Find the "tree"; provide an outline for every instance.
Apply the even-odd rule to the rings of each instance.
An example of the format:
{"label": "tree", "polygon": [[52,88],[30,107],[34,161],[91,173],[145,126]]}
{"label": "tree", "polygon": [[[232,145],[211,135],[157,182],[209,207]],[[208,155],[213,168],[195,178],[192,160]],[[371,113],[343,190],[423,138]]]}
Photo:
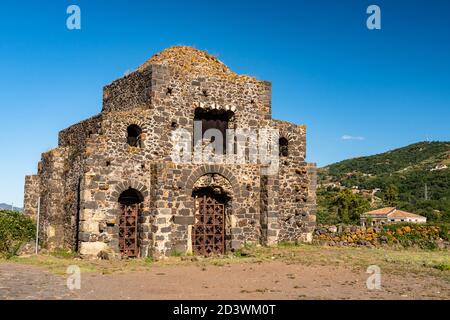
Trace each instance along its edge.
{"label": "tree", "polygon": [[337,207],[337,211],[340,222],[347,224],[354,223],[358,222],[360,214],[369,210],[370,206],[369,200],[362,196],[354,193],[348,189],[342,189],[337,195],[334,200],[333,204]]}
{"label": "tree", "polygon": [[396,207],[398,204],[399,191],[397,186],[393,184],[390,184],[387,188],[385,193],[384,194],[383,200],[386,205],[392,207]]}

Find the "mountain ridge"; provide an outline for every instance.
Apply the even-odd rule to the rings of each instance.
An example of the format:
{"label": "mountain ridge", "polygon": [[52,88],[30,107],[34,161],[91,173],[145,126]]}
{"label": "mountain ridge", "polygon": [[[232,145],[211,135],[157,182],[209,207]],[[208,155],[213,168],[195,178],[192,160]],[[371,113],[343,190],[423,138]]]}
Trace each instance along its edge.
{"label": "mountain ridge", "polygon": [[[385,152],[367,156],[362,156],[344,160],[319,168],[319,171],[323,172],[325,170],[332,168],[336,168],[340,167],[344,168],[348,165],[354,165],[359,168],[368,161],[380,158],[386,158],[386,160],[395,160],[408,154],[415,156],[416,157],[408,157],[409,163],[411,164],[415,164],[419,163],[423,165],[427,165],[441,163],[448,165],[450,165],[450,141],[434,141],[430,142],[419,142],[398,148],[389,150]],[[430,160],[430,153],[438,153],[440,157],[445,157],[445,159],[435,159],[435,162],[428,163],[427,160]],[[387,163],[382,163],[378,162],[375,167],[370,169],[374,170],[376,166],[381,173],[383,170],[390,165]],[[394,166],[400,170],[399,166],[406,163],[403,161]],[[392,155],[391,159],[389,159],[388,155]],[[365,173],[376,173],[374,171]],[[422,151],[427,151],[423,153],[419,153]]]}
{"label": "mountain ridge", "polygon": [[0,203],[0,210],[11,210],[13,208],[14,211],[18,211],[21,212],[24,210],[21,208],[13,206],[15,207],[12,206],[14,205],[4,203]]}

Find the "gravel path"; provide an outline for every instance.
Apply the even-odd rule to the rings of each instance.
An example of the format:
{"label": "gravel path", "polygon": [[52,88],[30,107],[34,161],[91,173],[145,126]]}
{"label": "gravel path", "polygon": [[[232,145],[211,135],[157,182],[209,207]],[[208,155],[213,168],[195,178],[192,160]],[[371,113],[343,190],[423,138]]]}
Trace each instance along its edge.
{"label": "gravel path", "polygon": [[155,266],[149,271],[115,273],[103,275],[97,274],[86,274],[82,281],[81,289],[78,293],[81,299],[155,299],[159,300],[172,299],[229,299],[233,300],[252,299],[290,299],[294,300],[301,299],[336,299],[340,300],[355,299],[392,299],[396,300],[413,299],[450,299],[450,287],[448,283],[442,282],[432,277],[422,277],[411,274],[396,275],[390,274],[383,275],[381,290],[368,290],[366,284],[368,275],[364,272],[356,272],[344,267],[320,266],[309,266],[279,262],[270,262],[253,264],[236,264],[224,266],[207,266],[203,268],[198,266]]}
{"label": "gravel path", "polygon": [[357,272],[348,268],[331,266],[309,266],[279,262],[268,262],[252,264],[235,264],[223,266],[208,266],[204,267],[192,265],[178,266],[153,266],[147,271],[121,271],[108,274],[93,272],[81,273],[81,289],[72,291],[66,287],[66,277],[55,275],[39,267],[8,263],[0,263],[0,299],[121,299],[231,299],[235,300],[248,299],[421,299],[450,299],[450,283],[428,276],[409,273],[399,274],[382,274],[382,290],[368,290],[366,286],[367,273],[361,271]]}
{"label": "gravel path", "polygon": [[44,300],[67,299],[74,299],[75,297],[74,293],[69,290],[66,285],[66,278],[61,276],[57,276],[47,271],[36,267],[9,263],[2,263],[0,266],[0,300],[22,300],[35,299]]}

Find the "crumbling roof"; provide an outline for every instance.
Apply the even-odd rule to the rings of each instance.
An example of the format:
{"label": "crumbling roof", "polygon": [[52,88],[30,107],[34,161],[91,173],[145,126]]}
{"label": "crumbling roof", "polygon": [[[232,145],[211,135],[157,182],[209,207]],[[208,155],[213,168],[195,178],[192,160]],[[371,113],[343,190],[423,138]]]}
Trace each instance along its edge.
{"label": "crumbling roof", "polygon": [[187,46],[175,46],[166,49],[159,53],[153,56],[138,68],[138,71],[142,71],[152,64],[169,65],[174,68],[182,74],[196,76],[209,76],[228,79],[230,80],[241,81],[255,80],[255,78],[244,75],[239,75],[232,71],[223,63],[220,60],[204,51]]}

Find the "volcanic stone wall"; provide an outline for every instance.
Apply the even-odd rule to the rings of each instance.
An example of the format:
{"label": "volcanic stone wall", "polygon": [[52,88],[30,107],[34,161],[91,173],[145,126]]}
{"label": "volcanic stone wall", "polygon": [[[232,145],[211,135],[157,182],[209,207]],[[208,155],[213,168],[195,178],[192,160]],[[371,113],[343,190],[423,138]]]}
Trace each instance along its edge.
{"label": "volcanic stone wall", "polygon": [[173,201],[172,209],[174,216],[174,222],[171,240],[171,245],[182,252],[186,252],[190,245],[191,240],[189,236],[194,220],[194,200],[191,195],[194,185],[199,186],[196,182],[206,175],[216,174],[225,178],[229,184],[222,182],[212,182],[211,186],[225,186],[229,191],[231,210],[227,213],[226,217],[228,224],[229,232],[226,236],[227,244],[226,250],[236,250],[245,243],[259,243],[261,236],[259,197],[260,189],[260,169],[259,165],[233,165],[225,167],[220,165],[175,165],[170,176]]}
{"label": "volcanic stone wall", "polygon": [[278,175],[279,181],[279,203],[277,213],[279,228],[278,241],[311,241],[315,223],[315,191],[314,187],[316,178],[314,174],[314,165],[305,163],[306,147],[306,128],[282,121],[274,121],[276,128],[279,128],[280,136],[288,139],[288,156],[280,155],[280,167]]}
{"label": "volcanic stone wall", "polygon": [[120,111],[128,110],[139,107],[149,106],[151,99],[151,94],[152,80],[153,80],[151,67],[141,72],[134,72],[113,82],[109,85],[105,86],[103,92],[103,112]]}
{"label": "volcanic stone wall", "polygon": [[[196,62],[200,53],[196,52],[189,64],[167,62],[163,56],[151,59],[137,70],[105,87],[102,113],[59,132],[59,147],[44,154],[37,175],[26,177],[25,211],[29,214],[34,215],[36,198],[41,195],[42,237],[49,248],[60,247],[69,248],[87,256],[114,257],[119,255],[119,219],[122,214],[118,200],[121,193],[130,188],[140,191],[144,199],[140,206],[138,232],[140,256],[165,256],[175,252],[187,253],[192,251],[192,230],[195,219],[193,189],[204,186],[219,187],[226,191],[230,199],[226,206],[226,250],[234,250],[247,243],[275,244],[280,241],[310,240],[315,221],[315,165],[305,163],[306,141],[306,128],[286,122],[271,120],[271,83],[244,76],[238,76],[211,57],[201,55],[201,63]],[[279,171],[273,175],[262,175],[263,164],[258,163],[232,164],[221,165],[212,163],[173,163],[171,156],[173,146],[171,137],[175,129],[183,129],[193,134],[195,112],[199,109],[210,111],[221,110],[230,114],[229,129],[257,130],[271,128],[280,130],[280,135],[289,141],[289,155],[281,157]],[[131,125],[138,125],[142,131],[139,147],[129,146],[127,139],[127,128]]]}
{"label": "volcanic stone wall", "polygon": [[71,227],[67,222],[63,206],[63,200],[65,196],[64,191],[64,173],[66,153],[68,151],[64,148],[57,148],[43,154],[40,166],[39,174],[41,183],[40,186],[41,204],[40,219],[40,241],[46,248],[53,249],[59,247],[63,247],[66,227]]}
{"label": "volcanic stone wall", "polygon": [[101,121],[103,115],[99,114],[69,127],[63,130],[59,134],[59,140],[58,145],[61,147],[69,147],[76,150],[82,151],[85,147],[86,140],[93,134],[99,134],[101,131]]}
{"label": "volcanic stone wall", "polygon": [[39,175],[30,175],[25,177],[24,194],[24,210],[32,219],[36,221],[37,212],[38,208],[38,202],[40,194],[40,179]]}
{"label": "volcanic stone wall", "polygon": [[[176,169],[171,169],[170,154],[172,149],[171,134],[174,129],[183,128],[192,133],[195,108],[222,109],[235,113],[234,125],[238,127],[258,129],[262,125],[268,125],[270,117],[270,83],[254,81],[250,83],[234,83],[229,80],[200,77],[188,79],[171,67],[159,65],[149,65],[147,70],[137,71],[105,88],[105,97],[102,121],[102,135],[98,137],[97,142],[87,148],[86,154],[88,158],[86,172],[84,179],[80,231],[81,251],[86,253],[106,247],[102,243],[107,243],[116,253],[118,249],[116,238],[119,211],[118,197],[127,187],[117,188],[118,183],[125,180],[128,187],[135,183],[146,187],[146,191],[151,190],[145,202],[140,239],[147,249],[141,250],[142,255],[157,253],[166,254],[171,251],[188,251],[190,239],[189,232],[193,216],[193,201],[188,191],[179,185],[199,166],[191,164],[175,165]],[[244,183],[234,178],[233,181],[239,191],[232,199],[233,217],[229,217],[231,233],[229,247],[237,248],[245,242],[258,242],[261,234],[260,222],[259,193],[260,182],[259,167],[255,166],[237,166],[231,169],[241,181],[246,176]],[[140,126],[143,133],[141,137],[142,143],[140,147],[129,147],[126,139],[127,127],[133,124]],[[151,100],[138,97],[143,87],[151,89]],[[151,86],[146,84],[142,74],[152,77]],[[130,97],[131,102],[124,106],[125,102],[121,97]],[[98,227],[105,224],[111,227],[101,231]]]}

